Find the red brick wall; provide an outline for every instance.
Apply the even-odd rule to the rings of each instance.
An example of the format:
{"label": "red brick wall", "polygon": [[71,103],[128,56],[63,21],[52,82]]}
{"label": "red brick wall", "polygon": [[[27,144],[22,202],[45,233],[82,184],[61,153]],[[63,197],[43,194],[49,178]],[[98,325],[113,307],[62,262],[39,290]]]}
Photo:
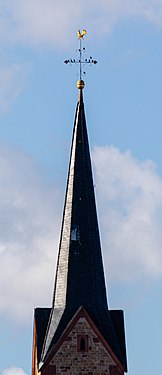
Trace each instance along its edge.
{"label": "red brick wall", "polygon": [[[103,375],[123,375],[119,372],[116,372],[117,368],[113,358],[110,355],[102,343],[85,318],[80,318],[75,325],[71,331],[62,343],[62,344],[56,353],[51,359],[49,364],[47,368],[43,371],[41,375]],[[79,351],[78,352],[79,338],[84,336],[87,340],[87,346],[85,352]]]}

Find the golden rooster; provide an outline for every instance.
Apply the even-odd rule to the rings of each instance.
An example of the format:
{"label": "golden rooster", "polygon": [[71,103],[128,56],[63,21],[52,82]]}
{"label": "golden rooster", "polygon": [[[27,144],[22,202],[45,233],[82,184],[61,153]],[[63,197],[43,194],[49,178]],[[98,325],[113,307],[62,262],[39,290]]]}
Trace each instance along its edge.
{"label": "golden rooster", "polygon": [[87,32],[85,31],[87,30],[82,30],[82,31],[81,33],[79,29],[77,33],[78,35],[78,39],[82,39],[81,38],[83,39]]}

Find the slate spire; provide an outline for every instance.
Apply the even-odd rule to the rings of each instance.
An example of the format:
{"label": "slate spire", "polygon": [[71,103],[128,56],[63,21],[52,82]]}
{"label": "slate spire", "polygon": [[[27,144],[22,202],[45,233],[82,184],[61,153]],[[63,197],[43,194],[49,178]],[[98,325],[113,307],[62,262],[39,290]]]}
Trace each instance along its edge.
{"label": "slate spire", "polygon": [[64,308],[77,309],[80,305],[92,309],[99,305],[107,308],[107,302],[100,243],[95,200],[88,140],[85,116],[82,89],[79,89],[79,100],[77,106],[74,127],[69,170],[62,227],[60,246],[53,303],[53,308]]}
{"label": "slate spire", "polygon": [[52,307],[44,342],[42,353],[42,363],[63,332],[65,328],[80,306],[83,306],[107,341],[122,364],[123,360],[121,350],[113,324],[110,313],[108,309],[102,258],[96,207],[90,155],[86,123],[83,96],[84,81],[78,81],[79,95],[75,117],[72,143],[68,176],[63,217],[58,258]]}

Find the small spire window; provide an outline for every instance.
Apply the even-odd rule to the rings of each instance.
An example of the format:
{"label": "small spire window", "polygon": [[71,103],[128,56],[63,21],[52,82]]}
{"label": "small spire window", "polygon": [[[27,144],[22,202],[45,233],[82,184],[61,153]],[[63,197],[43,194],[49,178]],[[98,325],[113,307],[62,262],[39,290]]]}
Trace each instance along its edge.
{"label": "small spire window", "polygon": [[71,231],[71,241],[79,241],[80,240],[80,236],[79,225],[73,225]]}

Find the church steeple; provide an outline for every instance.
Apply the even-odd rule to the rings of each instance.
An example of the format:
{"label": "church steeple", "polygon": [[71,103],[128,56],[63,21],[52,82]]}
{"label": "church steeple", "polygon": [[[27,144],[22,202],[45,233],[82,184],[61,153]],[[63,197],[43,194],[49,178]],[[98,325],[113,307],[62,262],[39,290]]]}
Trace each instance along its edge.
{"label": "church steeple", "polygon": [[107,308],[107,303],[105,285],[102,261],[95,200],[90,156],[85,116],[82,89],[79,89],[79,98],[76,111],[73,134],[70,162],[64,211],[60,244],[53,303],[53,308],[69,308],[75,310],[81,305],[86,308],[95,309],[96,306],[101,306]]}
{"label": "church steeple", "polygon": [[[67,185],[63,218],[59,251],[55,283],[51,321],[49,325],[44,350],[44,355],[47,352],[51,341],[58,326],[61,317],[65,309],[74,314],[81,305],[87,310],[94,314],[96,309],[107,309],[107,301],[100,242],[97,217],[93,182],[88,140],[83,99],[83,95],[82,88],[79,88],[79,98],[76,110],[71,151],[70,161]],[[78,81],[78,86],[83,86],[83,82]]]}
{"label": "church steeple", "polygon": [[48,353],[61,335],[69,321],[80,307],[83,306],[95,323],[105,338],[108,339],[111,347],[122,363],[122,355],[121,350],[108,308],[103,267],[100,241],[95,199],[88,139],[83,98],[83,91],[84,81],[78,81],[79,92],[75,118],[68,177],[64,209],[56,275],[52,308],[45,339],[42,354],[42,362],[45,359]]}
{"label": "church steeple", "polygon": [[74,124],[71,152],[63,216],[57,265],[52,306],[51,310],[47,309],[36,309],[36,319],[37,333],[39,344],[37,348],[40,366],[44,366],[65,331],[80,309],[83,309],[110,348],[119,362],[121,367],[127,370],[123,315],[122,311],[112,311],[108,309],[100,241],[95,199],[93,179],[85,114],[83,96],[84,82],[81,78],[77,84],[79,92]]}

